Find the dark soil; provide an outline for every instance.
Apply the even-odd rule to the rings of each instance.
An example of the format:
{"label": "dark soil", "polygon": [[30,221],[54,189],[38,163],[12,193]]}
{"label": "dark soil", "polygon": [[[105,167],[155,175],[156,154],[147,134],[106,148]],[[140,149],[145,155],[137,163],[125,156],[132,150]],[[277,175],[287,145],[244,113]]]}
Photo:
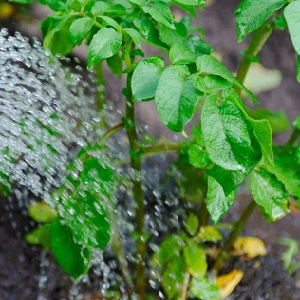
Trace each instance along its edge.
{"label": "dark soil", "polygon": [[[42,252],[40,248],[29,246],[24,241],[24,236],[28,229],[33,226],[27,216],[16,208],[9,207],[7,199],[1,199],[0,204],[0,300],[45,299],[40,296],[45,294],[49,300],[60,300],[67,299],[71,282],[69,278],[62,272],[50,256],[48,266],[41,265]],[[284,270],[279,257],[283,249],[278,247],[277,240],[283,236],[300,240],[300,214],[292,214],[282,220],[271,224],[264,221],[256,211],[245,228],[245,234],[258,236],[266,242],[269,252],[267,256],[249,262],[235,261],[228,268],[238,267],[244,270],[245,274],[243,279],[230,299],[269,300],[295,300],[300,299],[300,290],[294,277],[290,277]],[[283,75],[283,82],[279,88],[259,96],[262,105],[274,110],[283,109],[292,120],[300,114],[300,106],[298,98],[300,94],[300,87],[295,78],[295,55],[293,51],[288,33],[276,31],[267,43],[260,56],[260,61],[265,67],[280,69]],[[232,71],[236,70],[241,58],[240,51],[246,47],[245,43],[237,46],[234,20],[231,15],[239,1],[233,0],[229,1],[217,1],[200,14],[197,23],[205,29],[208,40],[223,57],[223,61]],[[157,120],[156,111],[152,103],[147,103],[144,109],[140,109],[138,117],[144,124],[148,124],[156,136],[167,134],[170,138],[174,135],[162,126]],[[118,92],[122,86],[118,80],[109,77],[107,91],[108,98],[118,100]],[[35,26],[9,22],[1,21],[0,26],[9,27],[12,31],[16,28],[24,33],[37,32]],[[230,213],[229,219],[234,220],[242,211],[246,201],[243,197],[235,203],[234,214]],[[286,139],[286,135],[279,135],[276,139],[282,143]],[[39,276],[45,272],[47,281],[42,283]]]}

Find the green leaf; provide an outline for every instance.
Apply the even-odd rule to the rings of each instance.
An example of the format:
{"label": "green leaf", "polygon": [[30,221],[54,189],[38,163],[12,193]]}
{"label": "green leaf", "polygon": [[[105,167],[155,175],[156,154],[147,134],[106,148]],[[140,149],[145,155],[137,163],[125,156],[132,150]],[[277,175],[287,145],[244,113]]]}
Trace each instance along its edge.
{"label": "green leaf", "polygon": [[100,16],[100,17],[104,22],[104,24],[112,27],[119,31],[119,29],[120,31],[122,27],[112,18],[107,16]]}
{"label": "green leaf", "polygon": [[206,255],[202,247],[199,246],[196,242],[192,241],[183,249],[183,254],[186,264],[188,273],[189,273],[194,277],[199,277],[201,278],[205,276],[207,269]]}
{"label": "green leaf", "polygon": [[300,116],[298,116],[293,122],[294,127],[300,130]]}
{"label": "green leaf", "polygon": [[112,169],[107,166],[103,163],[100,163],[99,159],[93,158],[87,158],[84,163],[84,168],[80,174],[80,178],[86,189],[90,191],[100,193],[103,195],[108,195],[114,190],[115,178]]}
{"label": "green leaf", "polygon": [[182,44],[184,41],[184,37],[177,31],[179,30],[170,29],[169,27],[162,25],[159,29],[159,38],[161,42],[171,47],[176,44]]}
{"label": "green leaf", "polygon": [[71,39],[74,44],[81,42],[89,31],[90,31],[94,23],[94,20],[88,17],[83,17],[85,18],[76,19],[71,25],[69,30]]}
{"label": "green leaf", "polygon": [[57,54],[66,55],[70,53],[74,47],[74,44],[69,34],[69,29],[76,17],[69,14],[65,14],[62,19],[60,16],[51,18],[47,18],[41,25],[42,30],[44,34],[44,40],[43,44],[45,48],[50,49],[53,54]]}
{"label": "green leaf", "polygon": [[162,286],[169,299],[173,299],[179,292],[182,284],[184,280],[184,274],[186,266],[183,260],[180,256],[176,257],[173,257],[171,261],[168,264],[163,274],[162,281]]}
{"label": "green leaf", "polygon": [[299,83],[300,83],[300,57],[298,54],[297,58],[296,67],[296,78]]}
{"label": "green leaf", "polygon": [[163,72],[160,78],[155,97],[156,104],[159,116],[165,125],[170,129],[174,131],[181,132],[186,124],[190,121],[194,113],[195,108],[199,99],[203,94],[196,90],[194,86],[195,76],[190,76],[186,66],[179,66],[175,65],[170,67]]}
{"label": "green leaf", "polygon": [[170,60],[172,64],[183,65],[192,63],[196,61],[196,55],[185,46],[181,44],[176,44],[172,46],[169,53]]}
{"label": "green leaf", "polygon": [[195,6],[199,4],[201,4],[199,3],[203,1],[195,0],[176,0],[176,2],[186,5]]}
{"label": "green leaf", "polygon": [[207,169],[206,172],[209,176],[213,177],[222,187],[224,191],[226,197],[228,196],[240,186],[244,180],[247,175],[248,175],[241,171],[235,171],[227,170],[217,165],[214,165],[211,169]]}
{"label": "green leaf", "polygon": [[185,224],[186,229],[190,235],[194,236],[197,232],[199,225],[198,217],[193,213],[190,213],[188,217]]}
{"label": "green leaf", "polygon": [[117,52],[116,54],[106,59],[106,61],[111,71],[120,78],[122,75],[123,68],[122,67],[122,60],[119,54]]}
{"label": "green leaf", "polygon": [[272,129],[272,133],[288,131],[290,129],[290,125],[289,120],[285,113],[282,111],[272,112],[265,108],[258,108],[251,110],[247,110],[248,115],[254,119],[260,120],[262,119],[266,119],[269,123]]}
{"label": "green leaf", "polygon": [[29,206],[28,210],[28,214],[34,221],[43,223],[47,223],[51,222],[57,217],[57,213],[48,205],[45,202],[41,201],[39,202],[31,203]]}
{"label": "green leaf", "polygon": [[51,228],[51,224],[46,224],[44,225],[43,225],[26,234],[25,239],[27,243],[34,245],[42,245],[45,251],[47,251],[50,249],[51,243],[51,234],[50,236]]}
{"label": "green leaf", "polygon": [[62,11],[68,8],[68,1],[64,0],[65,1],[53,0],[39,0],[40,3],[46,5],[48,5],[52,10],[57,11]]}
{"label": "green leaf", "polygon": [[226,67],[215,58],[212,56],[205,54],[197,58],[197,68],[200,73],[201,74],[214,75],[219,76],[223,78],[232,83],[238,87],[244,90],[252,100],[254,103],[258,103],[258,101],[254,95],[244,86],[240,83]]}
{"label": "green leaf", "polygon": [[81,192],[80,194],[70,195],[66,200],[64,205],[65,215],[64,217],[66,224],[70,229],[75,238],[79,241],[84,245],[89,246],[96,248],[104,249],[109,241],[110,237],[110,225],[107,214],[98,199],[88,192]]}
{"label": "green leaf", "polygon": [[132,28],[124,28],[123,31],[127,33],[132,39],[135,44],[140,47],[141,45],[141,37],[140,33],[136,30]]}
{"label": "green leaf", "polygon": [[122,34],[114,29],[112,28],[102,28],[94,35],[88,49],[88,67],[89,69],[96,63],[104,59],[112,56],[118,52],[121,46],[122,42]]}
{"label": "green leaf", "polygon": [[264,170],[257,170],[252,173],[251,178],[251,188],[254,201],[259,205],[263,212],[270,221],[274,221],[283,218],[289,211],[288,207],[290,200],[289,194],[285,191],[284,185],[272,174]]}
{"label": "green leaf", "polygon": [[221,294],[218,287],[217,286],[214,282],[206,278],[193,278],[191,281],[190,285],[190,289],[193,295],[199,299],[204,300],[216,300],[220,299]]}
{"label": "green leaf", "polygon": [[233,83],[232,83],[221,77],[213,75],[209,75],[204,78],[201,77],[197,77],[195,84],[195,87],[199,90],[205,93],[209,94],[215,91],[224,89],[232,87]]}
{"label": "green leaf", "polygon": [[[284,15],[286,19],[294,48],[298,54],[299,56],[300,54],[300,5],[300,1],[298,0],[299,1],[294,1],[292,2],[286,7],[284,11]],[[286,2],[288,1],[283,1]]]}
{"label": "green leaf", "polygon": [[180,236],[176,235],[170,235],[161,244],[158,252],[156,252],[151,261],[151,263],[155,266],[161,266],[166,263],[173,257],[177,257],[179,254],[184,245],[184,242]]}
{"label": "green leaf", "polygon": [[238,35],[238,42],[240,42],[251,32],[263,25],[269,18],[273,13],[275,11],[281,8],[288,0],[243,0],[237,7],[235,11],[236,16],[236,24]]}
{"label": "green leaf", "polygon": [[172,29],[175,29],[172,13],[168,5],[168,4],[163,1],[157,1],[150,3],[150,5],[149,6],[145,6],[142,8],[144,12],[150,14],[154,20]]}
{"label": "green leaf", "polygon": [[89,250],[78,243],[73,239],[71,232],[68,227],[62,224],[60,219],[58,219],[51,224],[51,247],[55,258],[64,271],[76,279],[87,272],[90,261],[91,255]]}
{"label": "green leaf", "polygon": [[205,54],[208,55],[210,55],[214,50],[211,45],[207,42],[199,38],[198,36],[194,35],[190,35],[187,40],[187,45],[191,51],[197,55],[197,56]]}
{"label": "green leaf", "polygon": [[143,6],[145,4],[145,0],[130,0],[128,1],[139,6]]}
{"label": "green leaf", "polygon": [[191,146],[188,152],[189,157],[189,161],[191,165],[195,166],[197,168],[203,168],[207,166],[207,165],[212,162],[210,161],[208,153],[199,146],[200,145],[193,145]]}
{"label": "green leaf", "polygon": [[297,163],[295,155],[295,148],[291,148],[291,149],[283,147],[273,147],[274,155],[274,166],[268,166],[268,171],[276,175],[279,180],[284,183],[286,190],[291,194],[299,198],[300,198],[300,167]]}
{"label": "green leaf", "polygon": [[201,227],[197,235],[197,239],[201,240],[201,242],[216,242],[222,240],[222,236],[220,232],[215,228],[212,226],[201,226]]}
{"label": "green leaf", "polygon": [[209,176],[208,179],[208,187],[206,203],[207,208],[210,214],[211,218],[214,223],[217,223],[224,214],[226,213],[233,203],[235,198],[235,191],[230,194],[231,195],[226,196],[222,187],[213,177]]}
{"label": "green leaf", "polygon": [[138,63],[138,64],[134,70],[132,78],[132,82],[131,86],[132,88],[133,100],[138,101],[143,101],[152,100],[155,95],[160,77],[164,69],[164,64],[163,59],[157,56],[155,56],[144,60]]}
{"label": "green leaf", "polygon": [[110,10],[112,6],[109,4],[103,1],[97,1],[93,6],[91,9],[91,13],[95,16],[98,16],[104,13],[109,11]]}
{"label": "green leaf", "polygon": [[22,4],[29,4],[33,2],[33,0],[9,0],[9,2],[17,3]]}
{"label": "green leaf", "polygon": [[241,111],[237,108],[235,104],[230,101],[226,101],[219,105],[216,104],[217,96],[213,95],[208,97],[204,105],[201,116],[203,137],[205,142],[205,146],[211,160],[224,169],[235,171],[241,171],[248,175],[261,158],[261,153],[260,148],[246,119]]}
{"label": "green leaf", "polygon": [[255,120],[250,117],[246,112],[241,104],[241,100],[238,94],[234,90],[230,89],[224,91],[223,94],[224,99],[232,101],[240,110],[243,114],[248,123],[251,127],[253,134],[259,143],[264,160],[270,164],[273,164],[272,138],[272,128],[267,120]]}

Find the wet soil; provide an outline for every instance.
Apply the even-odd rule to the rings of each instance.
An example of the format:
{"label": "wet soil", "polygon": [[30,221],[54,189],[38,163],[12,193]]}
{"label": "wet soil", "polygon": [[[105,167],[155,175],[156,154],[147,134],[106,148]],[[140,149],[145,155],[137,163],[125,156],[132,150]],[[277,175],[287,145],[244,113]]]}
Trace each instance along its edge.
{"label": "wet soil", "polygon": [[[37,299],[42,300],[42,295],[46,295],[49,300],[60,300],[67,299],[71,283],[70,279],[56,266],[50,254],[48,266],[41,266],[41,261],[42,252],[40,248],[29,246],[24,241],[24,235],[33,225],[26,215],[16,208],[8,207],[7,199],[0,199],[0,299],[7,300]],[[245,262],[238,260],[232,262],[227,268],[238,267],[244,270],[245,274],[243,279],[230,299],[271,300],[300,300],[300,290],[297,286],[296,277],[289,276],[284,270],[279,257],[282,250],[276,243],[281,236],[290,237],[300,241],[300,217],[299,213],[294,213],[279,221],[271,224],[264,221],[256,211],[247,224],[244,233],[257,236],[266,242],[269,253],[266,257],[259,258],[252,261]],[[259,96],[262,105],[274,110],[283,109],[292,120],[300,114],[300,105],[299,100],[300,86],[295,79],[295,56],[288,33],[284,31],[276,31],[267,43],[260,56],[260,61],[265,67],[280,69],[283,75],[283,81],[279,88]],[[218,0],[200,14],[197,23],[205,29],[208,40],[223,57],[223,61],[232,71],[236,70],[241,58],[241,52],[246,46],[246,42],[239,45],[236,44],[235,24],[231,14],[239,1],[222,1]],[[147,103],[145,109],[140,109],[138,115],[140,121],[149,125],[155,136],[166,135],[173,139],[174,134],[170,132],[157,121],[157,115],[152,103]],[[16,28],[21,32],[37,35],[38,31],[36,24],[3,22],[1,21],[0,26],[9,26],[12,31]],[[108,77],[107,96],[115,102],[119,101],[119,92],[122,85],[116,78]],[[227,217],[228,220],[235,220],[242,211],[249,199],[241,197],[236,202],[232,211]],[[275,138],[280,142],[284,142],[286,135],[282,134]],[[39,278],[44,272],[48,281],[43,283]]]}

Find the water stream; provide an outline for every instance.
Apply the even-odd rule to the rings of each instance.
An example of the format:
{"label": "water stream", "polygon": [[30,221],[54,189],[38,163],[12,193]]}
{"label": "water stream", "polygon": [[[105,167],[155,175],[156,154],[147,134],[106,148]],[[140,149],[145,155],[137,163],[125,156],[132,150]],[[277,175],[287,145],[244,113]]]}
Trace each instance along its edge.
{"label": "water stream", "polygon": [[[20,210],[26,215],[29,202],[34,199],[45,199],[52,207],[50,193],[65,180],[66,167],[80,149],[89,142],[93,142],[104,133],[98,126],[99,118],[94,100],[95,89],[80,75],[82,68],[77,65],[71,70],[63,65],[70,63],[52,56],[43,49],[38,41],[31,41],[17,33],[11,37],[6,30],[0,30],[0,183],[11,190],[7,206],[12,224],[18,234],[21,225],[15,220],[13,210]],[[155,165],[157,161],[146,160],[144,167],[145,171],[139,175],[144,177],[144,189],[146,193],[146,229],[151,235],[149,246],[151,253],[158,249],[157,242],[161,241],[162,235],[170,230],[174,232],[179,229],[178,214],[180,208],[175,189],[164,182],[164,192],[157,189],[162,182],[161,170]],[[104,294],[111,287],[122,281],[119,268],[109,246],[105,253],[97,251],[93,254],[93,266],[89,275],[83,277],[69,289],[67,299],[83,299],[83,293],[92,291]],[[113,209],[117,219],[114,230],[118,231],[128,262],[134,262],[134,240],[132,235],[135,206],[126,184],[120,186],[113,203],[117,206]],[[128,159],[127,154],[128,150],[127,141],[122,131],[107,144],[106,153],[93,153],[104,159],[121,160]],[[33,258],[41,260],[37,283],[38,289],[38,300],[52,299],[47,298],[48,270],[51,263],[47,254],[41,253],[40,257]],[[129,182],[130,176],[137,176],[127,167],[110,164],[114,167],[115,174],[122,177],[122,182]],[[163,298],[163,294],[158,292],[158,281],[154,279],[149,282],[151,287]],[[167,164],[162,158],[157,165]],[[168,213],[168,227],[164,220]],[[108,107],[109,115],[115,108]],[[185,214],[182,207],[181,214]]]}

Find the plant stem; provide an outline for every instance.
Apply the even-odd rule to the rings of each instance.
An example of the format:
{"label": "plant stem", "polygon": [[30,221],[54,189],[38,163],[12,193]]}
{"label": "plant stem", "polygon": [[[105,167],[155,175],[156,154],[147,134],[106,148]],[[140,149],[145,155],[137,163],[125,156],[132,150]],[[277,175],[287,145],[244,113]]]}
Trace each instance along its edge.
{"label": "plant stem", "polygon": [[107,139],[111,136],[113,135],[124,128],[124,124],[123,123],[119,123],[121,124],[118,124],[111,128],[105,133],[103,135],[101,139],[101,141],[105,141]]}
{"label": "plant stem", "polygon": [[128,50],[124,49],[123,53],[127,71],[126,92],[126,129],[130,147],[130,152],[131,166],[135,173],[133,180],[133,188],[132,188],[134,200],[136,205],[135,220],[135,230],[138,236],[136,241],[137,259],[135,268],[136,270],[136,280],[135,284],[137,294],[140,300],[145,300],[146,281],[145,274],[146,245],[144,226],[145,211],[144,208],[144,195],[142,187],[141,174],[141,155],[140,144],[138,138],[135,121],[135,107],[132,98],[131,82],[133,73],[132,68],[132,63],[130,58],[131,42]]}
{"label": "plant stem", "polygon": [[143,157],[161,152],[173,151],[176,152],[180,150],[181,146],[180,144],[163,144],[159,145],[146,147],[143,147],[141,150]]}
{"label": "plant stem", "polygon": [[179,298],[179,300],[186,300],[187,296],[187,292],[189,284],[190,278],[190,274],[186,272],[184,275],[184,279],[180,293]]}
{"label": "plant stem", "polygon": [[229,250],[231,249],[238,235],[239,235],[243,228],[246,223],[256,207],[256,204],[253,199],[252,199],[250,203],[244,212],[241,217],[234,225],[229,237],[223,246],[219,254],[213,267],[213,271],[217,272],[222,268],[223,264],[226,260],[228,257]]}
{"label": "plant stem", "polygon": [[300,135],[300,130],[298,128],[294,128],[294,129],[289,140],[287,142],[285,146],[293,146],[293,145],[299,137]]}
{"label": "plant stem", "polygon": [[[245,79],[249,69],[252,62],[253,57],[257,55],[261,50],[264,45],[272,33],[273,29],[274,26],[268,23],[263,24],[261,27],[254,31],[253,35],[247,50],[246,51],[244,55],[241,63],[237,72],[237,74],[236,78],[242,83],[243,83]],[[240,96],[241,93],[241,89],[240,88],[236,88],[236,90]]]}

